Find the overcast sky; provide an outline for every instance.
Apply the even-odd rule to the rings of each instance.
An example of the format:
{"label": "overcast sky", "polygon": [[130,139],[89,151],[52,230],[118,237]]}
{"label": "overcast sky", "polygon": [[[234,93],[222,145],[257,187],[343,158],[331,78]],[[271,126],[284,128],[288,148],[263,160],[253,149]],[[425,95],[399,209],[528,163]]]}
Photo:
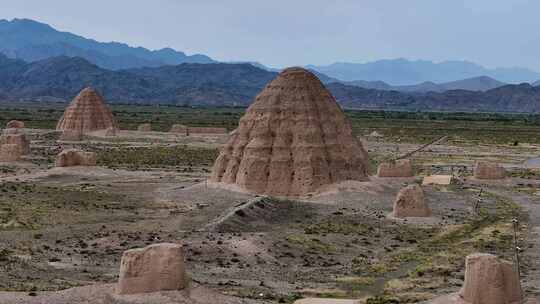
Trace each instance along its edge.
{"label": "overcast sky", "polygon": [[243,60],[256,61],[275,67],[311,64],[328,64],[334,62],[361,62],[399,57],[439,61],[448,60],[468,60],[490,67],[522,66],[540,71],[540,1],[533,0],[311,0],[123,0],[0,0],[0,19],[29,18],[47,23],[58,29],[71,32],[101,41],[118,41],[154,49],[168,46],[189,53],[202,53],[223,61]]}

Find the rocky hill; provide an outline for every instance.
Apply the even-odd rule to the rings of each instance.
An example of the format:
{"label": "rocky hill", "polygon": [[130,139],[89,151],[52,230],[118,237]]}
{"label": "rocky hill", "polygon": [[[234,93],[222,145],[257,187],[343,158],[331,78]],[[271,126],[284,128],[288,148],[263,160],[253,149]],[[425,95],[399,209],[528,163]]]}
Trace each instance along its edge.
{"label": "rocky hill", "polygon": [[[223,63],[201,64],[187,63],[171,66],[129,69],[115,71],[104,69],[82,58],[61,56],[30,63],[0,55],[0,98],[7,100],[27,99],[32,100],[55,100],[70,101],[83,87],[90,86],[97,88],[106,98],[108,102],[137,103],[149,104],[153,103],[195,106],[246,106],[267,83],[276,77],[277,73],[258,68],[250,64],[227,64]],[[333,79],[319,74],[338,101],[346,108],[427,111],[450,111],[527,112],[531,113],[540,112],[540,86],[535,87],[529,84],[506,85],[485,91],[451,90],[440,92],[403,92],[392,90],[368,89],[333,81]]]}
{"label": "rocky hill", "polygon": [[486,91],[451,90],[443,92],[413,93],[368,89],[336,83],[327,85],[339,102],[345,107],[361,109],[373,109],[419,111],[435,111],[492,112],[509,112],[540,113],[540,87],[535,87],[526,83],[518,85],[507,85]]}
{"label": "rocky hill", "polygon": [[30,63],[19,60],[10,59],[4,56],[0,56],[0,92],[4,95],[4,99],[40,99],[53,97],[62,99],[66,101],[72,99],[83,87],[92,86],[101,91],[108,101],[130,103],[156,103],[207,106],[208,105],[246,105],[257,92],[276,75],[248,64],[183,64],[172,66],[115,71],[103,69],[81,58],[57,57]]}

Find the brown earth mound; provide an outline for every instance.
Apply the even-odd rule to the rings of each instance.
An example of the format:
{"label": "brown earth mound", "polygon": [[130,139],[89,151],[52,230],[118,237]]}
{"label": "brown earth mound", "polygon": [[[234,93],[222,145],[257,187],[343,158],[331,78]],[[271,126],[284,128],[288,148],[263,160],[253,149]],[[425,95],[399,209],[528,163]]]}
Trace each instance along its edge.
{"label": "brown earth mound", "polygon": [[6,124],[6,128],[14,128],[18,129],[21,128],[25,128],[25,126],[24,122],[16,120],[11,120]]}
{"label": "brown earth mound", "polygon": [[152,125],[150,123],[146,123],[144,124],[140,124],[137,129],[140,132],[148,132],[152,131]]}
{"label": "brown earth mound", "polygon": [[75,149],[68,149],[64,150],[57,155],[55,164],[57,168],[58,167],[83,166],[96,166],[96,153],[92,152],[87,152]]}
{"label": "brown earth mound", "polygon": [[22,154],[22,150],[20,146],[16,144],[4,144],[0,145],[0,161],[5,162],[19,161],[21,158]]}
{"label": "brown earth mound", "polygon": [[186,288],[188,284],[187,276],[185,271],[184,256],[182,245],[169,243],[161,243],[148,246],[143,248],[128,250],[123,253],[120,269],[119,282],[117,288],[117,294],[133,294],[154,292],[168,290],[180,290]]}
{"label": "brown earth mound", "polygon": [[476,161],[474,169],[474,177],[478,179],[494,180],[495,179],[503,179],[508,175],[505,169],[497,164],[488,162],[480,161]]}
{"label": "brown earth mound", "polygon": [[[26,138],[25,134],[17,133],[13,134],[3,134],[0,138],[0,145],[13,144],[18,146],[21,151],[21,155],[26,155],[30,153],[30,141]],[[17,130],[15,129],[5,129],[8,130]]]}
{"label": "brown earth mound", "polygon": [[98,92],[91,88],[84,88],[66,109],[63,116],[59,121],[56,128],[58,130],[71,130],[80,131],[84,133],[107,129],[111,128],[116,129],[116,125],[111,111],[104,101],[103,97]]}
{"label": "brown earth mound", "polygon": [[465,283],[459,294],[462,299],[467,302],[473,304],[502,304],[517,303],[521,301],[521,291],[519,279],[514,269],[513,265],[509,262],[498,259],[496,256],[489,254],[483,254],[479,253],[470,255],[466,258]]}
{"label": "brown earth mound", "polygon": [[408,159],[403,159],[401,160],[392,161],[381,163],[378,168],[377,175],[380,177],[413,177],[412,162]]}
{"label": "brown earth mound", "polygon": [[422,189],[419,185],[415,184],[414,185],[410,185],[400,190],[394,203],[393,212],[393,216],[397,218],[414,217],[427,217],[431,216],[431,211],[426,202],[425,203],[424,193]]}
{"label": "brown earth mound", "polygon": [[351,125],[333,97],[315,75],[303,68],[288,68],[269,84],[256,98],[240,121],[238,129],[230,137],[214,164],[211,181],[237,185],[251,192],[279,196],[303,196],[316,192],[323,186],[346,180],[368,181],[368,156],[361,143],[352,133]]}

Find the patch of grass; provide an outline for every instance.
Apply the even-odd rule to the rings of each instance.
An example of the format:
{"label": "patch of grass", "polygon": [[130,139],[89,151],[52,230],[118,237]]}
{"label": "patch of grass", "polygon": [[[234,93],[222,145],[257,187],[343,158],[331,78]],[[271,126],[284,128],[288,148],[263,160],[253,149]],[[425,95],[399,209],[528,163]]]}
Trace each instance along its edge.
{"label": "patch of grass", "polygon": [[397,299],[392,297],[384,296],[377,296],[375,297],[371,297],[366,300],[366,304],[398,304],[401,302]]}
{"label": "patch of grass", "polygon": [[389,272],[407,270],[412,264],[413,268],[405,272],[406,276],[397,278],[391,275],[384,289],[383,295],[399,299],[401,303],[409,303],[404,297],[426,296],[425,294],[415,295],[409,293],[415,291],[428,291],[439,288],[444,283],[446,279],[453,276],[460,271],[466,256],[475,252],[492,252],[504,257],[510,257],[512,253],[512,229],[511,220],[522,215],[520,207],[514,202],[504,197],[485,191],[483,195],[487,201],[478,215],[463,224],[445,227],[430,237],[419,239],[417,246],[402,249],[384,256],[379,260],[372,262],[360,258],[353,260],[353,268],[357,274],[363,274],[375,277],[388,276]]}
{"label": "patch of grass", "polygon": [[89,210],[98,211],[109,213],[113,210],[118,209],[126,209],[130,210],[132,206],[122,205],[123,197],[120,195],[106,193],[90,189],[83,190],[75,188],[42,186],[30,183],[21,183],[10,182],[0,185],[0,230],[13,229],[37,229],[43,226],[50,226],[75,221],[82,223],[92,220],[86,216]]}
{"label": "patch of grass", "polygon": [[16,167],[7,165],[3,165],[1,166],[0,167],[0,173],[6,174],[7,173],[15,173],[16,171]]}
{"label": "patch of grass", "polygon": [[524,169],[520,169],[522,170],[516,170],[510,173],[511,177],[514,177],[528,179],[539,180],[540,178],[540,170]]}
{"label": "patch of grass", "polygon": [[195,166],[211,166],[218,154],[218,149],[195,148],[182,145],[184,146],[175,146],[167,147],[163,146],[153,147],[123,147],[111,148],[98,152],[98,165],[106,166],[111,168],[120,167],[126,167],[132,169],[161,167],[162,168],[169,167],[186,166],[190,167]]}
{"label": "patch of grass", "polygon": [[305,249],[314,251],[328,254],[336,251],[336,249],[333,245],[327,244],[316,238],[314,238],[304,235],[291,235],[286,237],[286,240],[290,243],[301,247]]}
{"label": "patch of grass", "polygon": [[322,223],[314,224],[307,227],[303,230],[307,234],[326,234],[330,233],[341,234],[360,234],[364,233],[369,229],[366,225],[354,222],[351,223],[347,222],[324,222]]}

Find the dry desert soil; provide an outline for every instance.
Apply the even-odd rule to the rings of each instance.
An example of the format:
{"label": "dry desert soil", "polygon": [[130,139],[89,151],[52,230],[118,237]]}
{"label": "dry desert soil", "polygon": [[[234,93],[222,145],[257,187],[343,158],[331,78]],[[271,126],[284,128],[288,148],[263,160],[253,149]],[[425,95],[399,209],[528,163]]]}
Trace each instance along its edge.
{"label": "dry desert soil", "polygon": [[[442,142],[412,156],[416,178],[379,178],[371,176],[370,181],[342,183],[319,195],[297,200],[280,199],[226,190],[206,181],[219,148],[227,140],[227,135],[179,135],[163,132],[118,131],[118,136],[85,138],[82,142],[58,142],[58,133],[48,129],[24,129],[31,140],[31,154],[19,163],[0,163],[0,303],[291,303],[303,297],[357,299],[362,303],[419,303],[458,291],[463,282],[465,256],[474,252],[493,253],[510,261],[514,260],[514,231],[511,220],[519,219],[517,231],[523,289],[530,299],[540,295],[540,173],[523,165],[526,160],[538,156],[539,144],[476,144]],[[122,251],[162,242],[182,243],[185,250],[187,268],[193,284],[191,295],[160,295],[161,299],[116,299],[112,290],[117,278]],[[436,174],[455,174],[455,182],[450,185],[424,186],[425,196],[433,213],[433,218],[398,220],[389,217],[396,194],[404,185],[421,182],[423,175]],[[378,161],[395,154],[415,150],[420,144],[376,138],[361,138],[372,161],[372,174]],[[54,157],[61,149],[74,147],[98,153],[98,167],[53,168]],[[482,181],[472,178],[471,168],[477,159],[501,162],[510,173],[510,178],[494,181]]]}

